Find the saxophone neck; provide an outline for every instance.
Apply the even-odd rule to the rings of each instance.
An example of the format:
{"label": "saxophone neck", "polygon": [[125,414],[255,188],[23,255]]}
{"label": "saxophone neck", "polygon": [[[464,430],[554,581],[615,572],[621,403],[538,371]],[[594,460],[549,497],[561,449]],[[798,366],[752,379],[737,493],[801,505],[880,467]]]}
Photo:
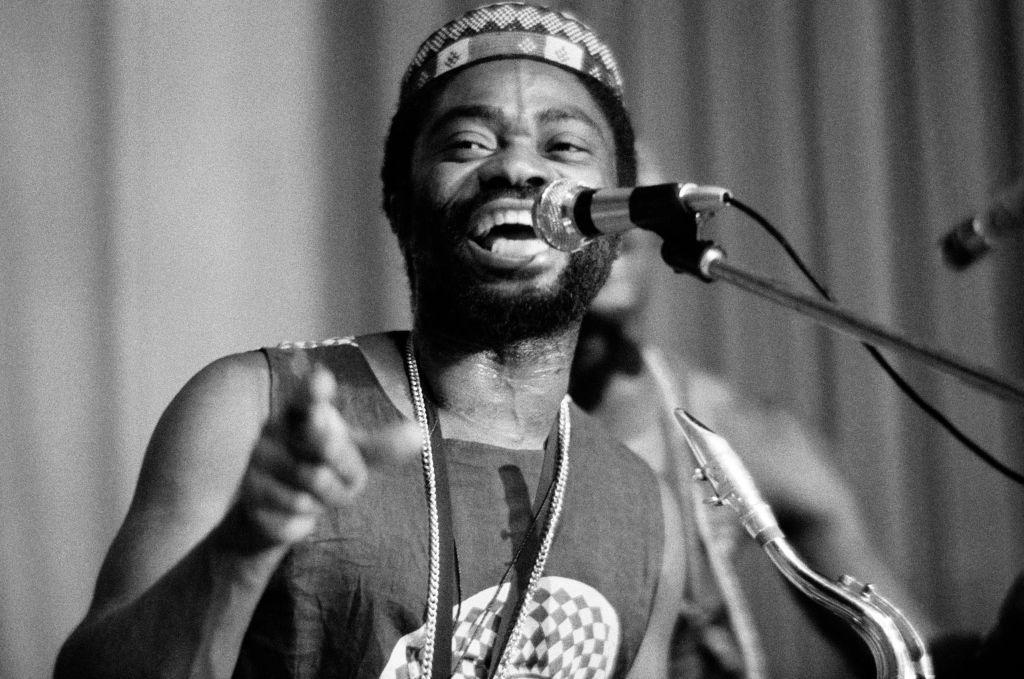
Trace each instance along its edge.
{"label": "saxophone neck", "polygon": [[849,576],[844,576],[833,582],[823,577],[808,566],[792,547],[781,530],[769,505],[764,501],[744,464],[725,439],[715,434],[683,410],[677,408],[674,412],[697,466],[695,478],[708,483],[715,493],[709,501],[713,504],[727,506],[736,513],[742,526],[762,547],[781,574],[805,596],[838,616],[855,630],[872,652],[878,679],[931,679],[934,675],[930,659],[920,636],[903,614],[870,585],[866,585]]}
{"label": "saxophone neck", "polygon": [[678,409],[674,411],[696,463],[695,479],[708,482],[715,494],[707,501],[711,504],[729,507],[736,512],[742,525],[749,535],[763,546],[768,542],[783,536],[771,507],[763,500],[752,478],[740,459],[724,439],[716,435],[685,411]]}

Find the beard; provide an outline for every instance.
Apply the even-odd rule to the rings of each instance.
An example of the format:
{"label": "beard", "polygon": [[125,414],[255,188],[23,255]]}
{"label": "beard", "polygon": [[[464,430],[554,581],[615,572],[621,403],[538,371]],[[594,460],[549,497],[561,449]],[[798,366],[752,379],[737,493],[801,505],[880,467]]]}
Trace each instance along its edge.
{"label": "beard", "polygon": [[461,337],[468,343],[487,349],[497,349],[532,340],[552,338],[577,326],[608,277],[618,250],[619,236],[598,239],[572,254],[554,284],[544,287],[534,286],[512,293],[492,287],[459,253],[465,245],[470,215],[480,206],[498,198],[511,197],[533,200],[541,190],[525,187],[482,191],[472,199],[440,208],[416,203],[403,247],[411,286],[413,314],[419,326]]}

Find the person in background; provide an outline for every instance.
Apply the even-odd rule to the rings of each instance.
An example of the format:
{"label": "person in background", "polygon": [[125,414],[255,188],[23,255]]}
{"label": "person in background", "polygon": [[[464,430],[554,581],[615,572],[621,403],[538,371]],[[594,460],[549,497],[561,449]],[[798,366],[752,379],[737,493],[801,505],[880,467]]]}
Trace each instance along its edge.
{"label": "person in background", "polygon": [[[672,408],[683,407],[728,440],[742,458],[767,502],[771,505],[798,552],[827,578],[847,573],[872,583],[909,616],[920,633],[933,633],[931,624],[879,556],[861,517],[853,494],[826,456],[827,444],[783,408],[743,396],[719,377],[651,344],[644,336],[653,274],[662,263],[656,247],[660,242],[656,235],[635,229],[623,234],[620,254],[604,287],[584,318],[572,372],[569,392],[580,406],[611,427],[620,440],[646,460],[668,485],[677,486],[677,503],[691,512],[711,551],[708,592],[724,592],[729,596],[723,601],[696,589],[689,593],[684,613],[712,619],[731,608],[745,635],[758,640],[770,676],[792,676],[794,666],[807,667],[800,676],[874,676],[874,666],[865,646],[850,628],[788,588],[758,547],[743,534],[733,512],[694,502],[693,461],[671,415]],[[683,638],[674,640],[676,648],[689,648],[699,641]],[[649,154],[641,152],[641,166]]]}

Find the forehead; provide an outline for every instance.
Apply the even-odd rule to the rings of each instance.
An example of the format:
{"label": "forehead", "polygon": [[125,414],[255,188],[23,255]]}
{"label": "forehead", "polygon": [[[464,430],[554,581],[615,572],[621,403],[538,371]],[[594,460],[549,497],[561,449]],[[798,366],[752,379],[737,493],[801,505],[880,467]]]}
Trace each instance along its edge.
{"label": "forehead", "polygon": [[528,116],[554,110],[577,115],[592,123],[610,137],[610,124],[594,98],[577,76],[562,68],[530,59],[502,59],[473,65],[453,75],[435,96],[432,108],[433,118],[451,110],[466,106],[480,105],[499,107],[511,116]]}

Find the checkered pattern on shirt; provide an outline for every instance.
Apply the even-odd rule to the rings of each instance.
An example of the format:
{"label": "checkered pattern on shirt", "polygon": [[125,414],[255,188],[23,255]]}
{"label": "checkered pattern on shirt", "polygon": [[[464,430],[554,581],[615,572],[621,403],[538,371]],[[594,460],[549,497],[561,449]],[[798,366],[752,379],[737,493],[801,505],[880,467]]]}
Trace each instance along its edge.
{"label": "checkered pattern on shirt", "polygon": [[[535,672],[541,676],[562,679],[602,679],[610,675],[617,645],[616,621],[607,619],[599,601],[590,602],[584,591],[570,592],[567,588],[556,585],[552,590],[544,586],[555,582],[542,580],[542,585],[527,605],[527,616],[523,623],[523,635],[511,661],[513,668]],[[475,606],[464,607],[453,632],[453,657],[456,661],[452,676],[456,679],[479,679],[486,676],[501,619],[500,612],[509,591],[506,583],[485,607]]]}
{"label": "checkered pattern on shirt", "polygon": [[[619,635],[617,615],[605,597],[585,583],[555,576],[542,578],[536,594],[527,604],[527,616],[520,641],[511,659],[512,674],[559,679],[605,679],[610,676],[618,649]],[[486,676],[501,620],[500,616],[509,588],[507,582],[499,588],[491,587],[472,596],[454,609],[458,615],[453,632],[453,679],[482,679]],[[402,639],[392,654],[401,653],[399,662],[389,663],[391,674],[387,670],[380,676],[397,679],[422,679],[420,663],[425,628],[421,627]]]}
{"label": "checkered pattern on shirt", "polygon": [[524,625],[524,633],[519,652],[520,660],[513,664],[528,667],[546,667],[545,676],[578,679],[588,679],[608,676],[611,671],[608,644],[613,631],[609,621],[605,620],[601,609],[590,605],[583,596],[570,594],[561,588],[553,591],[539,590],[533,601],[533,607]]}
{"label": "checkered pattern on shirt", "polygon": [[457,661],[452,676],[458,679],[467,678],[486,677],[492,651],[502,619],[500,613],[509,593],[509,584],[505,583],[483,608],[476,606],[464,606],[454,628],[452,642],[452,657]]}

